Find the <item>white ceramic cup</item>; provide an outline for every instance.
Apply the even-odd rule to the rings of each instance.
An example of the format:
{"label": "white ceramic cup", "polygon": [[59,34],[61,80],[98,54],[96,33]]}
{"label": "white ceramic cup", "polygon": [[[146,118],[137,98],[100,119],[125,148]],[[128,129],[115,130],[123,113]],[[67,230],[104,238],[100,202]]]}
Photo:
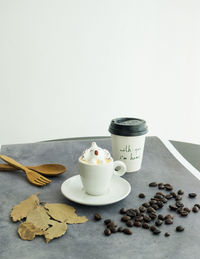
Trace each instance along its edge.
{"label": "white ceramic cup", "polygon": [[145,141],[145,135],[137,136],[122,136],[111,134],[112,144],[112,152],[114,160],[120,160],[124,162],[126,164],[127,168],[127,172],[134,172],[140,170],[142,163],[143,154]]}
{"label": "white ceramic cup", "polygon": [[[114,173],[114,175],[118,175],[119,177],[125,174],[126,170],[126,165],[121,161],[111,161],[107,163],[103,164],[90,164],[86,162],[85,162],[79,158],[78,167],[78,169],[84,189],[87,194],[94,195],[101,195],[106,193],[109,189],[112,177]],[[120,168],[117,171],[116,168]]]}

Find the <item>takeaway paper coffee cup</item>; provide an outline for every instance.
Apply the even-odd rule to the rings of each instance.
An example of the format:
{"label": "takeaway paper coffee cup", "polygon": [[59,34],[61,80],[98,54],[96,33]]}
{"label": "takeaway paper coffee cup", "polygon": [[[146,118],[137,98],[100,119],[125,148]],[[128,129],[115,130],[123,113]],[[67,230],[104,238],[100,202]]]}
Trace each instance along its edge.
{"label": "takeaway paper coffee cup", "polygon": [[127,172],[134,172],[140,170],[142,162],[144,147],[145,141],[145,137],[148,131],[148,129],[145,121],[141,119],[135,118],[116,118],[111,121],[109,128],[109,132],[111,133],[112,143],[112,151],[114,160],[121,160],[126,164],[127,168]]}

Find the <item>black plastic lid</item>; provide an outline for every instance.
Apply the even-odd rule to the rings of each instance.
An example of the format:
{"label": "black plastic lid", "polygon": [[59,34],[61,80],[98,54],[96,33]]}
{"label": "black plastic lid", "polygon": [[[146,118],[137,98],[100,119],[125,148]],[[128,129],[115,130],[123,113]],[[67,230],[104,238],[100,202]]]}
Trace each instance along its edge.
{"label": "black plastic lid", "polygon": [[138,136],[146,134],[148,132],[148,128],[145,121],[141,119],[135,118],[131,118],[125,117],[123,118],[117,118],[112,120],[109,127],[109,132],[112,134],[123,136]]}

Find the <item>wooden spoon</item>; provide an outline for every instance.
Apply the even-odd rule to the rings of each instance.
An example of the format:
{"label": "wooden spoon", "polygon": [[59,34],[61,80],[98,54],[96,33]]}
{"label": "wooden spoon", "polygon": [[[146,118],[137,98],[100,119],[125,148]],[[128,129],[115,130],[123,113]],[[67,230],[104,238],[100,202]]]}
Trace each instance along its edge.
{"label": "wooden spoon", "polygon": [[0,155],[0,158],[6,162],[10,165],[19,169],[20,169],[25,172],[27,178],[29,182],[35,185],[39,186],[43,186],[48,184],[52,181],[51,180],[34,171],[29,169],[13,159],[5,155]]}
{"label": "wooden spoon", "polygon": [[[25,166],[28,168],[35,171],[40,173],[44,175],[55,176],[63,173],[67,170],[65,166],[60,164],[41,164],[43,165],[31,166]],[[0,164],[0,171],[15,171],[18,170],[14,167],[10,165],[6,164]]]}

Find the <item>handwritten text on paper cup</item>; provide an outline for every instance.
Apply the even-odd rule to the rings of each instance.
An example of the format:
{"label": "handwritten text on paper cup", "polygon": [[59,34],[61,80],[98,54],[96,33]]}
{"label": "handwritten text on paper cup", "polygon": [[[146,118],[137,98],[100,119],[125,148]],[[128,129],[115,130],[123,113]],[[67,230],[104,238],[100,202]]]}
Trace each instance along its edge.
{"label": "handwritten text on paper cup", "polygon": [[140,158],[140,154],[141,148],[131,148],[131,146],[129,145],[125,145],[124,147],[120,149],[121,154],[119,159],[124,160],[128,160],[126,159],[133,160],[138,159]]}

